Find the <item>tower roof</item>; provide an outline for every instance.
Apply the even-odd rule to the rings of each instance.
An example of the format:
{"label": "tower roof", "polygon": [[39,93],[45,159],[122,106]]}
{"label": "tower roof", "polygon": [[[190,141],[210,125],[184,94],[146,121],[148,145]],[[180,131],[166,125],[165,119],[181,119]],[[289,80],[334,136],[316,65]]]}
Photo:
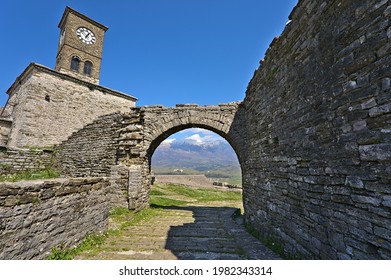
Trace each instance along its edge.
{"label": "tower roof", "polygon": [[65,22],[68,15],[70,13],[74,14],[81,18],[82,18],[87,21],[94,25],[95,25],[102,29],[106,32],[108,29],[109,28],[105,26],[77,11],[73,9],[68,6],[66,6],[65,10],[58,26],[60,29],[64,23]]}

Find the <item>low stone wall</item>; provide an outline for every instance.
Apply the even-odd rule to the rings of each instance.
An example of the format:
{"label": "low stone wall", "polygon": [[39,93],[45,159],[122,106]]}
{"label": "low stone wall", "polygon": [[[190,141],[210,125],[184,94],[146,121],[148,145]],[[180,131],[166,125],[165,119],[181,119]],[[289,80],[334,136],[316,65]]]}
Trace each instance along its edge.
{"label": "low stone wall", "polygon": [[24,171],[33,171],[45,169],[51,166],[52,160],[53,151],[49,150],[41,150],[22,149],[8,148],[0,146],[0,175],[4,175]]}
{"label": "low stone wall", "polygon": [[98,233],[106,230],[108,225],[109,207],[109,181],[105,178],[84,178],[82,179],[59,179],[40,181],[24,181],[13,183],[0,183],[0,259],[44,259],[50,254],[52,248],[61,244],[68,247],[78,244],[86,234],[94,232]]}

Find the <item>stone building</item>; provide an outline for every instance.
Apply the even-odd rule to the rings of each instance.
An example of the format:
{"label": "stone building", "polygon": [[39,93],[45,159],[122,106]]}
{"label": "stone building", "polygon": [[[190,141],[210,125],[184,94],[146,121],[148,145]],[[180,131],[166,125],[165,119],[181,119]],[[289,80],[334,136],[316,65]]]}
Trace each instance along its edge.
{"label": "stone building", "polygon": [[74,132],[80,129],[100,116],[117,112],[125,112],[135,106],[136,98],[120,92],[99,85],[100,71],[104,39],[104,35],[108,28],[80,13],[67,6],[59,24],[60,34],[55,70],[32,62],[16,80],[7,91],[9,97],[6,105],[0,112],[0,145],[11,147],[45,147],[57,144],[65,140]]}

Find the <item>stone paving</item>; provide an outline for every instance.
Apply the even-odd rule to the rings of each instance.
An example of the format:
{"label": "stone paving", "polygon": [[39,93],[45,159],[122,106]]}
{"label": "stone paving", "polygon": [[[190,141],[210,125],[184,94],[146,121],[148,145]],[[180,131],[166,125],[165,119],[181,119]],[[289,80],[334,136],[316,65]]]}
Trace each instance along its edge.
{"label": "stone paving", "polygon": [[165,260],[180,259],[194,260],[207,259],[215,260],[272,259],[279,259],[279,257],[255,238],[249,234],[239,222],[235,221],[232,217],[237,208],[231,207],[206,206],[196,205],[197,206],[167,207],[158,216],[136,226],[131,226],[124,230],[121,236],[112,236],[108,238],[102,248],[102,252],[95,256],[91,257],[83,255],[78,258],[105,259]]}

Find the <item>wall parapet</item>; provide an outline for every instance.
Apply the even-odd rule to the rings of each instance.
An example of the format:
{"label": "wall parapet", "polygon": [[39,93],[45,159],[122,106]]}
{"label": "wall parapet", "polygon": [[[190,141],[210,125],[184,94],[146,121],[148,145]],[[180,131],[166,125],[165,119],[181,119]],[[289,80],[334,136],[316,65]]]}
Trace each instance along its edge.
{"label": "wall parapet", "polygon": [[68,248],[80,243],[86,234],[103,232],[107,229],[109,212],[109,182],[107,178],[78,178],[74,179],[60,179],[14,182],[0,182],[0,259],[44,259],[51,253],[51,249],[61,244]]}

